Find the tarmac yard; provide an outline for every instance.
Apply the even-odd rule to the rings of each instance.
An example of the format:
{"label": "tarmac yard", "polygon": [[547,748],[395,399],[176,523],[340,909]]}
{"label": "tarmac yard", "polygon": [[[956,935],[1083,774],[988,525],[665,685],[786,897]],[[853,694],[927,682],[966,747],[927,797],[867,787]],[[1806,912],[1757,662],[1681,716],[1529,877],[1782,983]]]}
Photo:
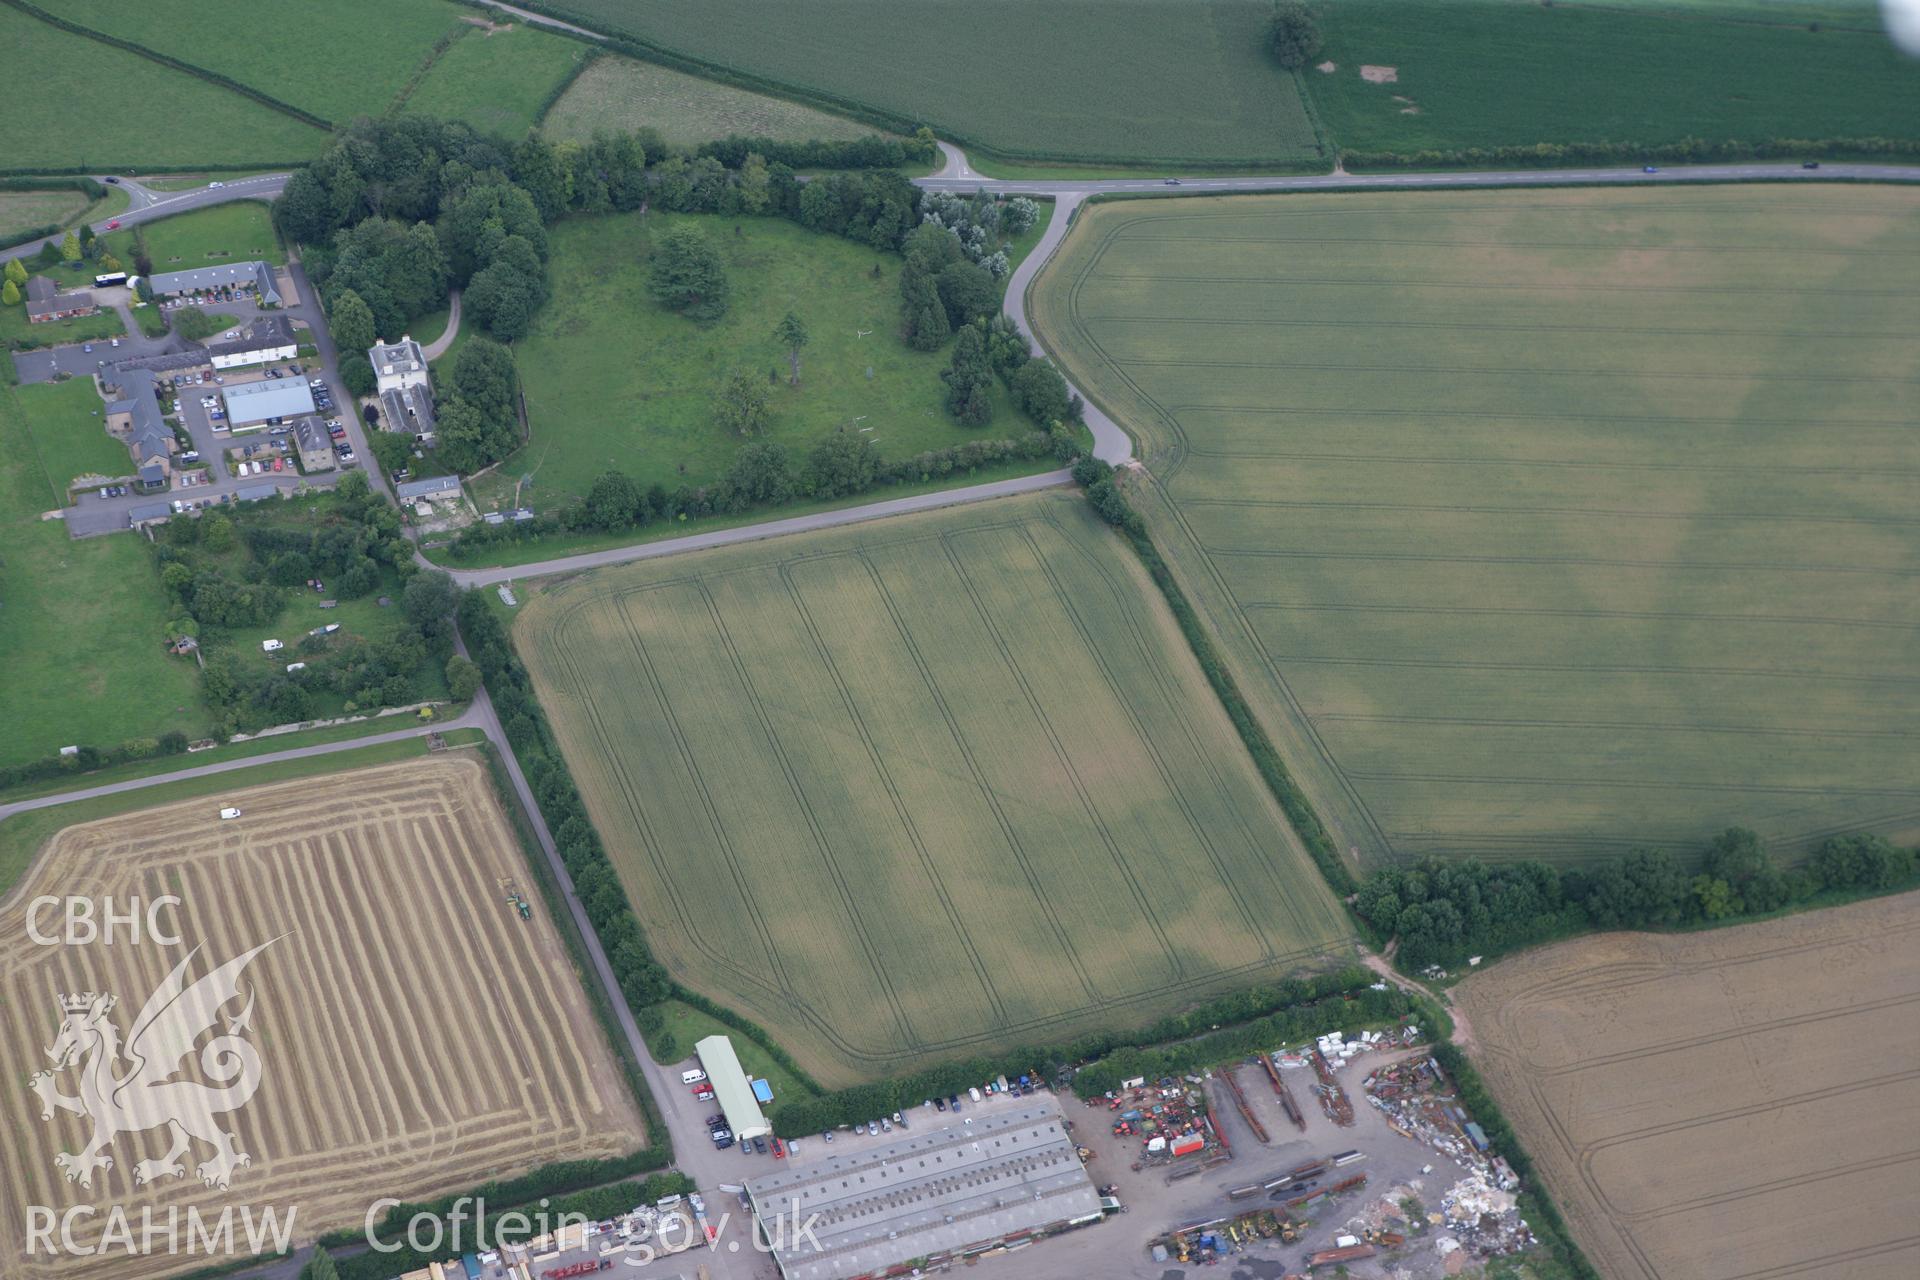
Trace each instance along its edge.
{"label": "tarmac yard", "polygon": [[1577,940],[1510,959],[1455,989],[1479,1041],[1474,1055],[1594,1265],[1617,1280],[1692,1277],[1702,1280],[1888,1280],[1920,1274],[1914,1206],[1920,1203],[1920,937],[1920,892],[1749,925],[1687,935],[1610,934]]}

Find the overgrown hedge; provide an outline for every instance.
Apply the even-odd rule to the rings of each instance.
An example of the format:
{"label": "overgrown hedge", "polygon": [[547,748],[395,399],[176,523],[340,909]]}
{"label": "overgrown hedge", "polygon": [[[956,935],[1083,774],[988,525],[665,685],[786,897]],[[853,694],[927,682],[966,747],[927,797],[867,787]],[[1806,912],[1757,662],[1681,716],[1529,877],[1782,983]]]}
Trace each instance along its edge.
{"label": "overgrown hedge", "polygon": [[64,31],[125,51],[217,86],[240,94],[274,110],[317,128],[329,131],[333,128],[332,122],[226,76],[186,62],[143,45],[66,20],[23,0],[0,0],[20,12]]}
{"label": "overgrown hedge", "polygon": [[[1073,1089],[1087,1097],[1112,1087],[1102,1063],[1126,1055],[1161,1053],[1171,1065],[1188,1045],[1205,1045],[1218,1038],[1203,1034],[1223,1025],[1243,1024],[1252,1039],[1279,1042],[1300,1037],[1288,1032],[1295,1024],[1284,1021],[1297,1010],[1301,1026],[1317,1021],[1319,1032],[1334,1029],[1333,1012],[1350,1022],[1357,1014],[1367,1022],[1400,1015],[1405,1003],[1393,1014],[1352,1010],[1347,1002],[1359,996],[1380,996],[1369,990],[1375,976],[1357,965],[1330,973],[1227,994],[1143,1028],[1096,1031],[1065,1045],[1018,1048],[940,1065],[900,1077],[851,1087],[814,1098],[775,1104],[770,1119],[779,1133],[795,1136],[867,1121],[918,1106],[927,1098],[959,1093],[1001,1074],[1039,1073],[1048,1080],[1062,1067],[1082,1064]],[[1208,1065],[1243,1052],[1224,1040],[1217,1056],[1205,1057],[1213,1048],[1196,1049],[1192,1061]],[[1131,1069],[1134,1057],[1128,1056],[1128,1069],[1114,1068],[1113,1082],[1135,1074],[1158,1075],[1187,1068],[1183,1065],[1140,1071]],[[1176,1042],[1163,1050],[1137,1050],[1132,1045]]]}
{"label": "overgrown hedge", "polygon": [[1600,1274],[1578,1247],[1532,1162],[1495,1099],[1464,1052],[1449,1041],[1437,1040],[1432,1046],[1433,1056],[1452,1077],[1462,1104],[1480,1126],[1490,1145],[1523,1179],[1522,1210],[1531,1228],[1553,1248],[1577,1280],[1600,1280]]}
{"label": "overgrown hedge", "polygon": [[1920,138],[1871,138],[1775,139],[1755,143],[1738,140],[1710,141],[1691,138],[1669,143],[1651,144],[1626,142],[1543,143],[1482,148],[1430,149],[1408,152],[1343,151],[1342,162],[1348,170],[1460,168],[1549,168],[1572,164],[1700,163],[1717,161],[1788,160],[1860,156],[1898,158],[1920,155]]}
{"label": "overgrown hedge", "polygon": [[[391,1207],[374,1229],[383,1239],[404,1233],[408,1221],[418,1216],[445,1218],[460,1200],[482,1199],[504,1211],[511,1207],[530,1205],[542,1199],[563,1196],[662,1169],[670,1162],[668,1153],[648,1148],[623,1157],[558,1162],[541,1167],[519,1177],[485,1182],[468,1192],[421,1203],[404,1203]],[[351,1234],[356,1240],[360,1236],[357,1228]]]}
{"label": "overgrown hedge", "polygon": [[769,163],[784,163],[795,169],[842,170],[893,168],[934,163],[940,152],[929,134],[901,139],[871,135],[855,140],[788,142],[765,138],[734,135],[701,144],[694,154],[718,158],[728,169],[740,169],[749,154],[758,154]]}
{"label": "overgrown hedge", "polygon": [[538,131],[553,108],[584,72],[602,56],[602,51],[593,47],[581,58],[570,71],[559,79],[539,104],[534,115],[534,131]]}
{"label": "overgrown hedge", "polygon": [[670,977],[649,951],[642,930],[583,803],[535,697],[527,672],[513,652],[511,637],[478,591],[464,594],[457,611],[459,626],[500,718],[509,745],[515,753],[582,904],[632,1012],[643,1031],[655,1034],[664,1020],[657,1006],[675,993]]}
{"label": "overgrown hedge", "polygon": [[34,177],[16,176],[0,177],[0,190],[54,190],[70,188],[79,191],[91,200],[97,200],[106,194],[106,187],[96,179],[85,175],[63,175],[54,177]]}
{"label": "overgrown hedge", "polygon": [[1196,658],[1262,776],[1330,887],[1342,898],[1352,895],[1358,885],[1309,801],[1298,786],[1225,665],[1199,617],[1134,510],[1113,482],[1112,467],[1089,457],[1074,466],[1075,479],[1084,487],[1097,513],[1126,537],[1162,594]]}
{"label": "overgrown hedge", "polygon": [[49,238],[58,235],[63,231],[58,224],[44,224],[0,237],[0,249],[12,248],[19,245]]}
{"label": "overgrown hedge", "polygon": [[32,782],[84,774],[128,762],[184,754],[190,744],[185,734],[179,731],[170,731],[157,737],[132,739],[106,749],[82,744],[73,756],[55,755],[0,768],[0,792]]}
{"label": "overgrown hedge", "polygon": [[826,1091],[763,1027],[730,1008],[675,983],[674,998],[702,1012],[754,1041],[801,1085],[817,1095]]}

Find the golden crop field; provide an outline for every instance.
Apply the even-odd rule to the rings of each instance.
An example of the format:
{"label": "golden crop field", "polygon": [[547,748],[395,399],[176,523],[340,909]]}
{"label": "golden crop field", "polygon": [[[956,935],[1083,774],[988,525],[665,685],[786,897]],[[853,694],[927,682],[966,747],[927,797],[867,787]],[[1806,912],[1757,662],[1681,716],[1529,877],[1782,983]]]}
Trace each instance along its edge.
{"label": "golden crop field", "polygon": [[566,758],[656,952],[680,981],[757,1019],[824,1081],[838,1085],[935,1059],[1145,1023],[1209,992],[1280,976],[1310,963],[1348,936],[1341,912],[1263,785],[1162,601],[1129,551],[1074,494],[1054,492],[594,572],[536,590],[515,634]]}
{"label": "golden crop field", "polygon": [[1920,834],[1920,519],[1911,502],[1920,472],[1920,191],[1889,186],[1767,184],[1702,188],[1434,191],[1139,201],[1090,205],[1032,290],[1034,324],[1091,396],[1138,434],[1150,482],[1135,485],[1155,535],[1340,846],[1367,864],[1430,855],[1580,861],[1654,844],[1687,855],[1728,825],[1750,826],[1789,857],[1834,833],[1871,829],[1908,843]]}
{"label": "golden crop field", "polygon": [[1749,925],[1681,935],[1607,934],[1531,951],[1466,980],[1454,992],[1472,1027],[1475,1059],[1592,1261],[1610,1280],[1774,1280],[1893,1280],[1920,1272],[1920,1241],[1911,1211],[1920,1200],[1920,1016],[1920,894],[1911,893]]}
{"label": "golden crop field", "polygon": [[[226,1258],[26,1255],[26,1206],[185,1214],[195,1208],[207,1220],[236,1204],[295,1212],[295,1241],[360,1225],[375,1198],[430,1199],[561,1159],[623,1155],[645,1143],[640,1121],[562,943],[540,904],[482,761],[463,753],[255,787],[70,827],[57,834],[0,909],[0,1019],[9,1087],[0,1090],[0,1183],[0,1274],[16,1280],[176,1274]],[[241,972],[235,997],[203,1015],[213,1036],[244,1020],[259,1071],[242,1070],[236,1089],[257,1080],[238,1108],[213,1118],[251,1162],[233,1167],[225,1190],[201,1182],[219,1162],[216,1146],[195,1138],[181,1161],[182,1173],[135,1182],[142,1161],[166,1161],[168,1129],[121,1132],[102,1150],[112,1167],[90,1169],[90,1188],[65,1180],[56,1159],[85,1153],[97,1108],[45,1118],[28,1078],[49,1069],[62,1096],[86,1098],[82,1080],[130,1072],[126,1051],[155,1043],[137,1032],[142,1006],[195,946],[188,983],[267,943]],[[180,945],[131,944],[124,930],[111,944],[39,945],[28,935],[28,905],[41,895],[150,900],[170,893],[183,901],[160,918]],[[117,1056],[98,1046],[61,1070],[46,1055],[65,1038],[63,998],[87,991],[116,997],[106,1021],[121,1039]],[[180,1059],[176,1087],[199,1091],[233,1078],[203,1056],[208,1044]],[[78,1223],[79,1244],[98,1244],[108,1220],[100,1215]],[[532,919],[523,921],[504,899],[513,890],[533,896]],[[59,934],[58,911],[37,915],[37,932]],[[222,804],[241,808],[239,820],[219,820]]]}

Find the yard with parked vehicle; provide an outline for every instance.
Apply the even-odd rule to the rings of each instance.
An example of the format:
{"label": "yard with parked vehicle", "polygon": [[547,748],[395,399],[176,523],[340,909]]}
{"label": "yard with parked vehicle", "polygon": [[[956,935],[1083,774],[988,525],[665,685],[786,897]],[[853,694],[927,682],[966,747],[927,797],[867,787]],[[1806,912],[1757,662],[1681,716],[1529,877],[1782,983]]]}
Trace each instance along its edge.
{"label": "yard with parked vehicle", "polygon": [[1091,206],[1031,292],[1035,325],[1089,395],[1138,432],[1152,483],[1131,484],[1165,552],[1340,847],[1369,865],[1427,854],[1581,860],[1649,844],[1691,850],[1730,825],[1750,826],[1789,858],[1837,831],[1875,830],[1908,844],[1920,835],[1920,749],[1909,727],[1920,707],[1920,615],[1911,494],[1920,471],[1913,308],[1920,286],[1920,192],[1903,187],[1746,185],[1696,189],[1367,193],[1117,203]]}
{"label": "yard with parked vehicle", "polygon": [[1061,1042],[1084,1030],[1142,1025],[1208,994],[1309,968],[1349,935],[1346,920],[1262,782],[1143,568],[1075,493],[1049,493],[646,563],[525,587],[515,638],[576,779],[656,953],[680,982],[753,1018],[830,1087],[992,1047]]}

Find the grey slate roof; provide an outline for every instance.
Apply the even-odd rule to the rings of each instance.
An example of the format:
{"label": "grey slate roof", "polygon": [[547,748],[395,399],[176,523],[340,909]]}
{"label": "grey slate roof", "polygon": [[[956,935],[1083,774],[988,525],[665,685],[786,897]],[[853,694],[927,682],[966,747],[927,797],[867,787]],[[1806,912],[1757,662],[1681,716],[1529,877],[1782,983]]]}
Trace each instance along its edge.
{"label": "grey slate roof", "polygon": [[314,412],[315,406],[307,380],[299,377],[285,377],[226,386],[222,395],[232,424],[238,426],[260,422],[273,417],[288,419]]}
{"label": "grey slate roof", "polygon": [[236,355],[250,352],[297,345],[291,322],[283,313],[259,317],[235,339],[207,343],[208,352],[213,355]]}
{"label": "grey slate roof", "polygon": [[172,514],[170,506],[165,502],[156,502],[133,506],[128,513],[130,523],[137,524],[148,521],[166,519]]}
{"label": "grey slate roof", "polygon": [[149,278],[149,284],[157,295],[171,295],[226,286],[255,289],[269,305],[280,305],[281,298],[277,290],[273,269],[262,261],[252,261],[155,274]]}
{"label": "grey slate roof", "polygon": [[156,457],[164,457],[170,455],[173,433],[164,422],[155,396],[156,378],[151,370],[136,367],[113,370],[110,376],[121,397],[107,406],[107,413],[125,412],[130,415],[131,429],[127,439],[136,464],[142,464]]}
{"label": "grey slate roof", "polygon": [[26,312],[29,317],[73,311],[83,311],[95,309],[96,304],[91,293],[87,291],[78,291],[70,293],[55,293],[43,299],[26,302]]}
{"label": "grey slate roof", "polygon": [[31,301],[43,301],[53,298],[58,291],[57,283],[43,275],[35,275],[28,279],[26,287],[26,298]]}
{"label": "grey slate roof", "polygon": [[393,374],[408,371],[426,370],[426,363],[421,346],[407,335],[391,344],[378,343],[368,350],[368,358],[377,374]]}
{"label": "grey slate roof", "polygon": [[428,433],[434,431],[436,419],[431,397],[423,385],[403,388],[391,388],[380,393],[382,412],[382,426],[383,430]]}
{"label": "grey slate roof", "polygon": [[1014,1233],[1099,1215],[1099,1198],[1055,1107],[1049,1104],[987,1114],[971,1121],[951,1122],[866,1151],[809,1160],[746,1183],[756,1213],[764,1222],[806,1220],[814,1214],[812,1235],[776,1252],[786,1280],[836,1280],[881,1272],[908,1260],[999,1241]]}

